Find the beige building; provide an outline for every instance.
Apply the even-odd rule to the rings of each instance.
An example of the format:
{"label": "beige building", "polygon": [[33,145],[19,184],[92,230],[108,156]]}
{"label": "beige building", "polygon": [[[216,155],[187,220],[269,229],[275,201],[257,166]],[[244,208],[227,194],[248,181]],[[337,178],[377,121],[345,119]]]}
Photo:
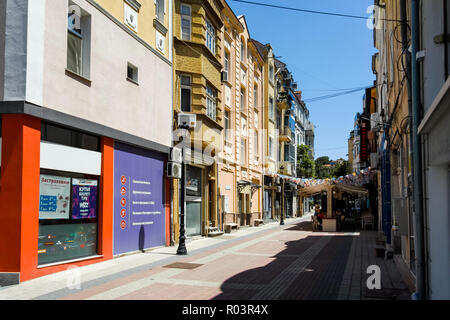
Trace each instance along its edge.
{"label": "beige building", "polygon": [[222,134],[223,146],[221,161],[219,168],[219,194],[221,201],[221,208],[223,225],[232,223],[241,226],[254,225],[255,220],[262,219],[263,175],[263,100],[264,80],[263,67],[264,61],[251,39],[244,16],[237,17],[225,1],[222,13],[222,18],[224,25],[222,36],[223,50],[222,102],[223,108],[223,125],[225,129]]}

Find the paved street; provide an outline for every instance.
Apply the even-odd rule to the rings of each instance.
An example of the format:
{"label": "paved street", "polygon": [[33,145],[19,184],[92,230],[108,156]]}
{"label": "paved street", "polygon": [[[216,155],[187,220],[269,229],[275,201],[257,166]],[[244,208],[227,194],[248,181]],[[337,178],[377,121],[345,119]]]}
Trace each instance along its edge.
{"label": "paved street", "polygon": [[[29,281],[16,286],[0,288],[0,299],[52,299],[135,300],[139,299],[202,300],[216,299],[220,300],[239,299],[256,300],[339,299],[410,299],[410,294],[392,259],[376,258],[374,249],[376,232],[333,233],[311,232],[310,216],[299,219],[288,219],[284,226],[272,223],[263,226],[244,229],[215,238],[202,238],[189,241],[187,245],[189,255],[182,257],[176,255],[176,247],[161,248],[142,253],[120,257],[106,262],[80,268],[76,271],[70,270]],[[367,277],[366,270],[369,265],[377,265],[381,267],[382,290],[368,290],[366,286]],[[73,281],[74,276],[79,275],[81,283],[78,289]]]}

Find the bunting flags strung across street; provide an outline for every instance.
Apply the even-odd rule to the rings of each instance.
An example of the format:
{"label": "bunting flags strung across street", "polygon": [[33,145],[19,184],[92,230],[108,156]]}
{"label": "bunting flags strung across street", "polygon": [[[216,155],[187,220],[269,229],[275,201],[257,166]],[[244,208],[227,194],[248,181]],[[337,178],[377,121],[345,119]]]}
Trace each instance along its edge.
{"label": "bunting flags strung across street", "polygon": [[376,172],[369,167],[368,169],[361,170],[359,174],[354,173],[336,178],[319,179],[309,178],[299,178],[287,176],[279,174],[275,174],[275,177],[279,177],[284,179],[292,183],[296,184],[302,188],[310,187],[323,184],[330,184],[328,185],[337,184],[341,184],[361,187],[369,183]]}

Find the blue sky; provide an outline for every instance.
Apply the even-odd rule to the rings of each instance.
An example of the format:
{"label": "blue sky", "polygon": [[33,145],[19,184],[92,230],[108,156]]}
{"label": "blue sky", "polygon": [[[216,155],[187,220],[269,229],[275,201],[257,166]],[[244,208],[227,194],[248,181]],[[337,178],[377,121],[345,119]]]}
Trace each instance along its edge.
{"label": "blue sky", "polygon": [[[230,6],[237,16],[245,15],[251,37],[263,43],[270,43],[274,49],[276,56],[281,56],[280,60],[286,63],[303,93],[303,100],[335,93],[331,90],[371,86],[375,79],[371,67],[371,59],[376,50],[373,46],[373,31],[367,28],[367,20],[312,14],[258,6],[227,0]],[[316,158],[325,155],[332,159],[343,158],[347,159],[347,140],[352,129],[355,113],[362,111],[362,99],[364,91],[306,104],[310,113],[310,120],[316,125],[315,140]],[[368,17],[367,8],[373,4],[373,0],[251,0],[257,2],[310,10],[330,12]]]}

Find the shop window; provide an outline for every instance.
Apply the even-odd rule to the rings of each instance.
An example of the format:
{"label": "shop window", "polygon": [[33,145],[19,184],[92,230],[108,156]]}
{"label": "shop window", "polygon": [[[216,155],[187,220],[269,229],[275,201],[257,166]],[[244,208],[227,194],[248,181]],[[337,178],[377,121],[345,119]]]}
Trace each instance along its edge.
{"label": "shop window", "polygon": [[79,174],[73,174],[41,169],[39,192],[39,225],[38,248],[38,264],[42,265],[67,261],[97,255],[98,213],[98,187],[99,183],[98,177]]}
{"label": "shop window", "polygon": [[45,123],[41,123],[41,140],[74,147],[94,151],[100,151],[100,142],[98,137],[65,128]]}
{"label": "shop window", "polygon": [[197,167],[192,166],[188,166],[186,172],[186,195],[189,196],[201,196],[202,194],[202,169]]}

